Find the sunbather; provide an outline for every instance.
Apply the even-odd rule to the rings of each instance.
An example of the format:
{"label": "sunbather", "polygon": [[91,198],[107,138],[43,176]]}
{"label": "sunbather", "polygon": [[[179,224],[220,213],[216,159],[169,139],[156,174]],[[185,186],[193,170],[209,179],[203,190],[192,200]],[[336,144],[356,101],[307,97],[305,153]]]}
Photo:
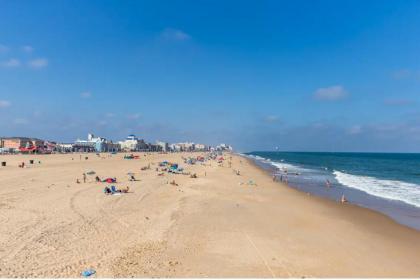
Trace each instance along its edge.
{"label": "sunbather", "polygon": [[115,178],[107,178],[105,179],[101,182],[112,183],[116,183],[117,181],[117,179]]}

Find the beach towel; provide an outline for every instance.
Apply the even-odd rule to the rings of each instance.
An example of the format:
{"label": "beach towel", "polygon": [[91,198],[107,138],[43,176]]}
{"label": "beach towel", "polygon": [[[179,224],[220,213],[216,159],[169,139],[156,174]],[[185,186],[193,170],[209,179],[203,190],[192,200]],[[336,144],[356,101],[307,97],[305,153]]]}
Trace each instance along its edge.
{"label": "beach towel", "polygon": [[116,183],[116,180],[112,178],[108,178],[106,179],[102,182],[112,183]]}

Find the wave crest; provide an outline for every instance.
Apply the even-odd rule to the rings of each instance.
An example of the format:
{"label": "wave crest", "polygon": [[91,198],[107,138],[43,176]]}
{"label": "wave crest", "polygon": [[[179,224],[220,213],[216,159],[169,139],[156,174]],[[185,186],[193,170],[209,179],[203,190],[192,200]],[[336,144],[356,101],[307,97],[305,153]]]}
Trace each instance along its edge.
{"label": "wave crest", "polygon": [[335,170],[333,173],[337,181],[341,184],[348,187],[362,191],[371,195],[386,199],[400,201],[413,206],[420,207],[420,186],[415,184],[394,180],[388,180],[378,179],[374,177],[353,175]]}

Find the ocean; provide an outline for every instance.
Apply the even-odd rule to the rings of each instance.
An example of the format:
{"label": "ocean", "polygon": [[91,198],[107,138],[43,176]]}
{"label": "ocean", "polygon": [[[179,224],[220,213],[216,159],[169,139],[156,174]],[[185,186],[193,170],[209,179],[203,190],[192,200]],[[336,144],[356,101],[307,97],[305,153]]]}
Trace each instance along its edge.
{"label": "ocean", "polygon": [[[400,223],[420,230],[420,154],[380,153],[333,153],[311,152],[253,152],[244,154],[255,161],[259,166],[272,171],[278,178],[287,179],[289,185],[306,192],[338,201],[343,194],[350,203],[382,212]],[[327,188],[327,179],[330,183]]]}

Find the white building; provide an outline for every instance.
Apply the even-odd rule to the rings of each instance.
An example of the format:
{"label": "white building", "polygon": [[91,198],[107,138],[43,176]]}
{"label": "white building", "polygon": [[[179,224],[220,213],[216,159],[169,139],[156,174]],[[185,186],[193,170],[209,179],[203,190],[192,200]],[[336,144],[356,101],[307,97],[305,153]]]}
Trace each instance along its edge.
{"label": "white building", "polygon": [[208,147],[206,145],[202,144],[195,144],[195,151],[207,151],[208,149]]}
{"label": "white building", "polygon": [[163,152],[165,152],[169,151],[169,144],[166,142],[160,141],[156,141],[156,145],[160,146],[161,147]]}
{"label": "white building", "polygon": [[218,145],[216,148],[216,150],[223,151],[231,151],[233,150],[232,146],[225,144],[221,143],[223,144]]}
{"label": "white building", "polygon": [[127,151],[139,151],[147,149],[147,144],[143,141],[145,140],[138,139],[135,135],[131,134],[132,135],[128,135],[124,141],[120,141],[119,143],[121,147],[122,150]]}
{"label": "white building", "polygon": [[116,152],[120,150],[120,146],[119,145],[112,142],[113,141],[108,141],[104,138],[100,137],[95,137],[92,133],[88,134],[88,139],[86,140],[77,139],[74,144],[73,147],[74,150],[79,151],[90,152],[88,151],[105,152]]}

